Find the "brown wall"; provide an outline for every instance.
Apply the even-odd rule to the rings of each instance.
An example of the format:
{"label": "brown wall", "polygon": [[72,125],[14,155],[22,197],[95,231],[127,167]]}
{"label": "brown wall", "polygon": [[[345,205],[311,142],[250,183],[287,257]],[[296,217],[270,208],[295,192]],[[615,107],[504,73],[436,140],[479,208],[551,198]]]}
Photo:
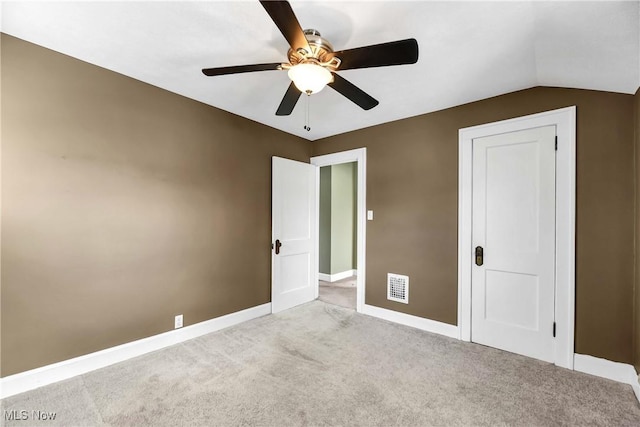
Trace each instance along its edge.
{"label": "brown wall", "polygon": [[[270,155],[308,161],[309,156],[366,146],[368,150],[368,209],[375,209],[375,221],[367,223],[367,303],[453,324],[457,315],[457,129],[572,105],[578,106],[578,143],[576,352],[630,363],[640,360],[640,328],[633,332],[633,270],[634,220],[634,105],[640,104],[639,96],[567,89],[535,88],[322,140],[313,144],[222,111],[4,35],[2,39],[2,316],[2,377],[172,329],[174,315],[183,313],[187,325],[270,301]],[[407,306],[386,301],[384,283],[388,271],[411,275],[411,303]],[[636,302],[640,282],[636,277]]]}
{"label": "brown wall", "polygon": [[[452,324],[457,324],[457,221],[458,129],[573,105],[577,105],[577,231],[576,352],[628,363],[632,361],[633,274],[634,216],[633,96],[592,91],[538,87],[317,141],[314,145],[314,156],[367,146],[367,208],[375,210],[375,220],[367,223],[366,303]],[[410,303],[406,305],[386,300],[385,285],[387,271],[411,276]]]}
{"label": "brown wall", "polygon": [[640,87],[634,96],[635,104],[635,184],[635,198],[636,202],[635,209],[635,263],[635,289],[634,294],[635,296],[633,332],[634,330],[634,364],[637,372],[640,374]]}
{"label": "brown wall", "polygon": [[174,315],[183,313],[185,326],[270,301],[270,167],[272,154],[308,162],[312,145],[298,138],[140,82],[2,34],[2,288],[2,377],[173,329]]}

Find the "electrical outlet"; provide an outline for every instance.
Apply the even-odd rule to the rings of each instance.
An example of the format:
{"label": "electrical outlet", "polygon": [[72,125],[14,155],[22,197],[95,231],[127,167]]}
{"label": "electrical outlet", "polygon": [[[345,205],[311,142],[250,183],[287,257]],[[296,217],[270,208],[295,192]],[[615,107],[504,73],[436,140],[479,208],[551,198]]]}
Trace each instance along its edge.
{"label": "electrical outlet", "polygon": [[174,328],[177,329],[183,327],[183,315],[181,314],[176,316],[175,315],[175,319]]}

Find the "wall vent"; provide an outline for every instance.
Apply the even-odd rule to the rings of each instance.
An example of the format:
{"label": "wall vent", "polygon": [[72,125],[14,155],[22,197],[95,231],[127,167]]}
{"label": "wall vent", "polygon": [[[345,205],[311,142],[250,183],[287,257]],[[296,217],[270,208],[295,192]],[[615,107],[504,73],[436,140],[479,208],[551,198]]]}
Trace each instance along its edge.
{"label": "wall vent", "polygon": [[391,273],[388,273],[387,278],[387,296],[388,300],[404,303],[408,305],[409,280],[408,276]]}

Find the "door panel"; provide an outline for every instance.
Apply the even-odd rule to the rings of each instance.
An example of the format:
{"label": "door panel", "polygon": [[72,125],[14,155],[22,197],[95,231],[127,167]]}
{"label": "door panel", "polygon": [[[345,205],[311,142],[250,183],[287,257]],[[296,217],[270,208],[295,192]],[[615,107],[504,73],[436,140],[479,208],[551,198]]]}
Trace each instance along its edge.
{"label": "door panel", "polygon": [[[486,232],[487,244],[508,252],[524,247],[534,250],[538,250],[538,193],[537,189],[539,178],[537,169],[539,156],[539,146],[538,141],[532,141],[505,145],[492,145],[486,146],[486,200]],[[479,140],[479,147],[484,145]]]}
{"label": "door panel", "polygon": [[308,272],[310,268],[310,257],[308,253],[304,253],[291,255],[281,254],[281,270],[282,284],[281,289],[283,293],[287,293],[293,291],[309,286],[309,276]]}
{"label": "door panel", "polygon": [[[272,251],[272,312],[275,313],[313,300],[315,296],[315,279],[316,269],[314,216],[316,212],[316,203],[315,166],[309,164],[276,157],[272,158],[272,240],[274,247]],[[281,245],[276,255],[276,241],[280,242]]]}
{"label": "door panel", "polygon": [[521,274],[509,272],[487,270],[485,284],[485,306],[486,320],[497,322],[507,325],[511,324],[523,328],[534,330],[539,328],[538,311],[539,278],[535,275]]}
{"label": "door panel", "polygon": [[482,266],[474,265],[472,269],[472,341],[547,361],[553,361],[554,347],[553,335],[555,279],[555,125],[475,139],[473,139],[473,246],[483,246],[484,261]]}

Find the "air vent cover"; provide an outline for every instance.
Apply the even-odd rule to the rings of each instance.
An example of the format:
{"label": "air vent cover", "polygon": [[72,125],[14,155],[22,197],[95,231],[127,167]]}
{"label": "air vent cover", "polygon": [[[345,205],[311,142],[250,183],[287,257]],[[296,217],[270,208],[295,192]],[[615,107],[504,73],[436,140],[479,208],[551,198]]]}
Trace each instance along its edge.
{"label": "air vent cover", "polygon": [[409,278],[408,276],[391,273],[388,273],[387,278],[387,297],[389,300],[403,303],[408,304]]}

